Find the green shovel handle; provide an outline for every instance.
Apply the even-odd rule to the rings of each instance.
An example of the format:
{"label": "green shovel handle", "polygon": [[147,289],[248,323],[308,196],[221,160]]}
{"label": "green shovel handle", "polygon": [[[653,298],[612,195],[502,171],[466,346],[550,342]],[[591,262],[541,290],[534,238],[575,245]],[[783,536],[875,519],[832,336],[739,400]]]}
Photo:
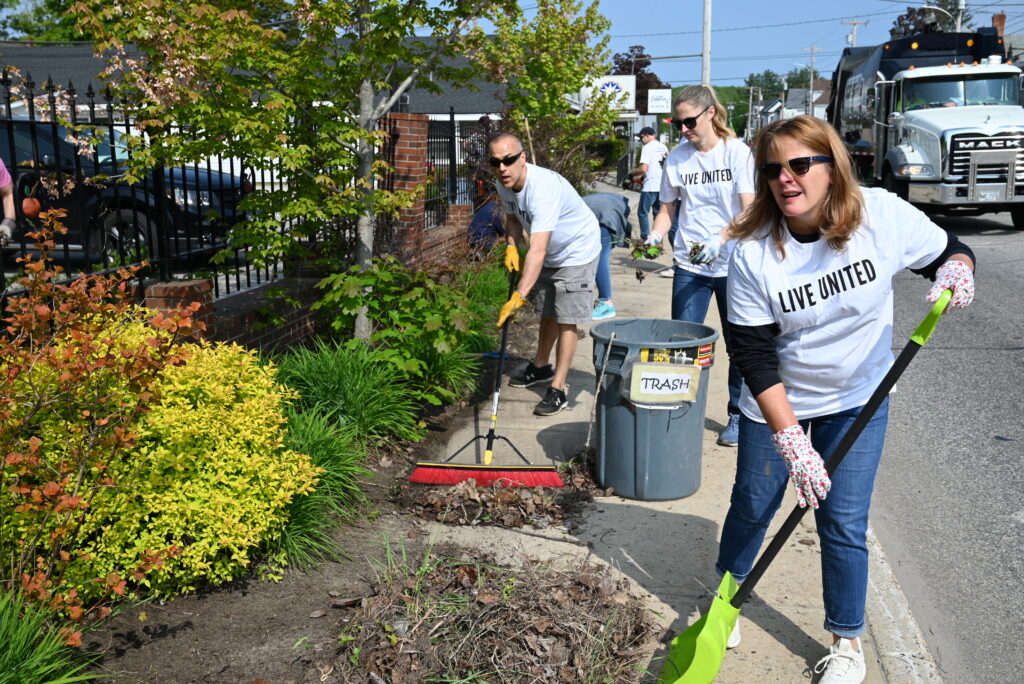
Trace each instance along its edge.
{"label": "green shovel handle", "polygon": [[933,305],[929,313],[919,325],[911,336],[911,340],[923,347],[934,331],[953,294],[951,290],[945,290]]}

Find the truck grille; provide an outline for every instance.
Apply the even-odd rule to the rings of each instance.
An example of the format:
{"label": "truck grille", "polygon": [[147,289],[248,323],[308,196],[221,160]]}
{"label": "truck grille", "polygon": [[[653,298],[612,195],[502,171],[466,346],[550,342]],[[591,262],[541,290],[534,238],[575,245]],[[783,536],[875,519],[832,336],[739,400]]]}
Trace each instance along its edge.
{"label": "truck grille", "polygon": [[[1024,182],[1024,131],[1010,131],[995,135],[987,135],[976,133],[966,133],[953,135],[950,146],[951,151],[949,175],[966,179],[969,173],[970,155],[973,150],[1001,150],[1016,149],[1016,157],[1017,161],[1015,170],[1016,182]],[[1002,164],[987,165],[983,164],[978,167],[977,181],[981,183],[1006,182],[1007,168]]]}

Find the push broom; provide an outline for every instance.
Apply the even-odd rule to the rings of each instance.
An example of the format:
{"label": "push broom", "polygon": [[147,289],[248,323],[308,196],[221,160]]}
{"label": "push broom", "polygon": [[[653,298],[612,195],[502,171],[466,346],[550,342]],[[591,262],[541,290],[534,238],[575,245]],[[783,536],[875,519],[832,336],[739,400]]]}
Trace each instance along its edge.
{"label": "push broom", "polygon": [[[454,485],[473,478],[479,486],[488,486],[498,482],[504,486],[537,487],[561,487],[565,485],[554,466],[533,465],[506,436],[495,434],[501,385],[511,322],[511,316],[503,323],[500,349],[494,384],[489,430],[486,435],[476,435],[449,457],[439,462],[418,462],[410,477],[410,482],[434,485]],[[492,464],[495,441],[504,441],[523,462],[523,465]],[[465,464],[453,462],[456,457],[479,440],[486,440],[482,463],[478,454],[476,464]],[[510,273],[508,299],[512,296],[517,283]]]}

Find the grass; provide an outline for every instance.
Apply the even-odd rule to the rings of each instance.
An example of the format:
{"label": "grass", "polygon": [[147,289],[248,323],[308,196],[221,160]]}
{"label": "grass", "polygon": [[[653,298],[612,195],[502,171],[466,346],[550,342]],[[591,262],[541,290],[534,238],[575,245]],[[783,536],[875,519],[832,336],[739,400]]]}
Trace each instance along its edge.
{"label": "grass", "polygon": [[338,522],[353,519],[365,499],[358,482],[371,473],[365,466],[366,448],[353,426],[336,420],[328,413],[314,408],[303,412],[290,410],[288,414],[288,429],[285,441],[287,448],[309,455],[315,465],[323,470],[314,492],[298,497],[288,505],[288,523],[280,536],[269,545],[283,551],[290,565],[302,568],[311,568],[326,560],[338,560],[342,555],[343,551],[331,534]]}
{"label": "grass", "polygon": [[404,380],[400,371],[392,365],[383,361],[368,347],[360,345],[350,348],[341,343],[318,338],[312,348],[294,348],[280,357],[278,379],[298,391],[301,398],[299,404],[302,411],[316,410],[332,417],[340,424],[373,441],[381,441],[391,438],[415,441],[423,436],[417,418],[419,407],[414,398],[415,392]]}
{"label": "grass", "polygon": [[53,614],[40,607],[26,603],[22,596],[0,589],[0,684],[69,684],[73,682],[92,681],[101,677],[94,675],[83,675],[77,674],[89,664],[79,653],[64,645],[62,638],[48,626]]}

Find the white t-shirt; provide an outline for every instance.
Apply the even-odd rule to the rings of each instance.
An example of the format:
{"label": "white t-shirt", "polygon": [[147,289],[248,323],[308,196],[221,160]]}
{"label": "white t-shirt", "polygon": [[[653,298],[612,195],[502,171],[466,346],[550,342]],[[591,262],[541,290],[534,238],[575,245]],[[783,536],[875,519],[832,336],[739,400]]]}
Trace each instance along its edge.
{"label": "white t-shirt", "polygon": [[653,139],[644,145],[641,151],[640,164],[647,164],[647,169],[642,188],[642,192],[659,192],[661,185],[661,180],[663,173],[663,163],[668,153],[668,148],[657,139]]}
{"label": "white t-shirt", "polygon": [[674,259],[677,267],[709,277],[725,277],[728,273],[728,262],[734,241],[724,244],[719,256],[712,264],[695,265],[689,262],[690,243],[704,240],[721,231],[741,210],[739,194],[753,194],[755,190],[753,173],[754,165],[749,146],[734,138],[724,138],[709,152],[700,152],[688,141],[683,142],[670,152],[665,162],[660,191],[660,202],[671,203],[680,198],[678,230],[675,241]]}
{"label": "white t-shirt", "polygon": [[528,163],[526,181],[522,190],[517,192],[495,183],[504,210],[518,219],[524,230],[531,235],[542,232],[551,232],[544,264],[549,267],[575,266],[590,264],[601,252],[600,229],[597,219],[568,181],[557,172]]}
{"label": "white t-shirt", "polygon": [[[862,188],[865,206],[863,221],[840,252],[830,247],[825,239],[801,244],[786,231],[785,259],[780,259],[771,237],[743,239],[735,246],[728,275],[728,316],[730,323],[746,326],[779,324],[776,346],[781,379],[791,406],[799,420],[827,415],[864,405],[893,362],[892,345],[893,310],[892,283],[894,275],[906,268],[922,268],[937,259],[947,246],[947,234],[919,210],[885,190]],[[752,420],[765,422],[759,408],[747,385],[743,386],[739,409]]]}

